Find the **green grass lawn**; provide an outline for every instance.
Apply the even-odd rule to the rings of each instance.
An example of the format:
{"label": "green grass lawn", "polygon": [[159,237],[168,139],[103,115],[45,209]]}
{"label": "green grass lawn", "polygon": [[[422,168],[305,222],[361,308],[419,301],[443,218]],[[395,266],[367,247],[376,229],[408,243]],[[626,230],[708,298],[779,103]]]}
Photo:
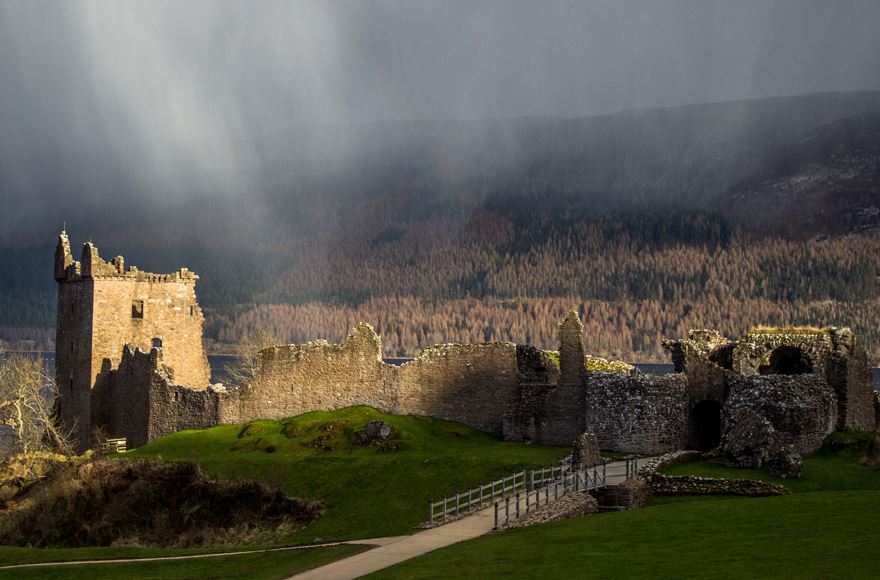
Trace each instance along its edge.
{"label": "green grass lawn", "polygon": [[[211,475],[229,479],[250,478],[277,484],[291,495],[320,500],[326,504],[327,512],[315,522],[287,539],[290,543],[388,536],[410,533],[416,525],[427,519],[429,500],[510,474],[513,470],[532,465],[548,465],[569,451],[564,448],[505,442],[457,423],[424,417],[386,415],[368,407],[354,407],[334,412],[314,412],[283,421],[254,421],[244,426],[232,425],[174,434],[127,453],[122,457],[147,457],[196,461]],[[392,443],[398,450],[384,452],[376,448],[353,445],[355,432],[374,419],[384,420],[397,431]]]}
{"label": "green grass lawn", "polygon": [[364,550],[364,546],[332,546],[321,548],[186,560],[150,562],[71,565],[52,567],[25,568],[10,570],[0,570],[0,578],[33,579],[47,580],[52,579],[85,578],[90,580],[126,578],[130,579],[153,578],[171,579],[196,578],[224,578],[265,579],[286,578],[293,574],[319,566]]}
{"label": "green grass lawn", "polygon": [[821,452],[807,459],[803,477],[792,480],[775,479],[765,470],[728,469],[720,462],[697,461],[670,467],[664,473],[768,480],[781,483],[794,492],[788,497],[746,498],[730,496],[652,497],[646,510],[603,514],[502,532],[440,550],[371,576],[377,578],[542,578],[546,577],[613,578],[880,578],[880,567],[875,556],[880,537],[876,519],[880,511],[880,470],[858,464],[870,433],[837,433],[829,437]]}
{"label": "green grass lawn", "polygon": [[[279,485],[291,495],[320,500],[328,507],[325,514],[305,529],[283,539],[282,544],[374,537],[409,533],[427,517],[428,500],[507,475],[519,467],[550,464],[569,449],[505,442],[457,423],[424,417],[391,416],[363,406],[332,412],[315,412],[282,421],[256,421],[243,425],[222,426],[204,430],[179,432],[117,457],[121,459],[139,457],[197,461],[210,475],[232,479],[255,479]],[[159,549],[120,547],[60,549],[34,549],[0,546],[0,564],[162,556],[251,549],[269,546],[232,547],[209,549]],[[354,433],[369,421],[384,420],[396,430],[391,442],[400,449],[392,451],[354,445]],[[278,555],[279,562],[289,557]]]}
{"label": "green grass lawn", "polygon": [[665,469],[663,473],[670,475],[693,475],[722,478],[754,479],[779,483],[794,492],[803,492],[849,490],[869,490],[880,491],[880,470],[866,467],[858,464],[869,438],[874,434],[853,432],[851,433],[835,433],[827,439],[821,451],[805,459],[805,469],[800,478],[790,479],[782,479],[771,476],[766,466],[759,470],[731,468],[724,466],[723,460],[698,461],[675,465]]}
{"label": "green grass lawn", "polygon": [[880,507],[880,492],[870,491],[798,493],[788,496],[761,498],[711,499],[654,506],[640,510],[578,518],[502,532],[452,546],[374,574],[370,578],[711,578],[876,578],[880,572],[876,556],[880,538],[876,520]]}

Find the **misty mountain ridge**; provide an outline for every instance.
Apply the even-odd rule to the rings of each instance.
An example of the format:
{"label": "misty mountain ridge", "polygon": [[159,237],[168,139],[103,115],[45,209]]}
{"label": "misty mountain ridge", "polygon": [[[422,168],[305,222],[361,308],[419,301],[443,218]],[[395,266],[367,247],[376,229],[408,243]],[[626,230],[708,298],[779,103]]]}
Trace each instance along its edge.
{"label": "misty mountain ridge", "polygon": [[[212,138],[199,145],[207,158],[224,159],[220,152],[235,152],[235,165],[205,176],[203,165],[189,173],[183,159],[175,173],[152,178],[143,167],[130,167],[119,161],[131,156],[119,151],[108,158],[66,150],[39,161],[28,184],[6,182],[0,174],[0,187],[14,195],[35,188],[56,199],[38,215],[11,211],[0,232],[1,246],[40,245],[65,220],[100,238],[117,229],[118,217],[125,216],[125,230],[140,222],[147,228],[176,214],[194,216],[225,207],[231,221],[244,205],[274,205],[273,213],[290,203],[324,204],[390,194],[410,198],[404,205],[452,202],[467,211],[498,195],[567,196],[603,210],[624,207],[650,210],[655,203],[728,212],[727,195],[751,186],[758,196],[762,180],[777,178],[779,170],[836,135],[821,131],[822,127],[880,110],[880,92],[834,93],[627,111],[604,116],[569,119],[542,117],[466,122],[385,122],[346,127],[300,127],[268,131],[250,139]],[[790,236],[840,232],[837,225],[824,233],[821,218],[802,232],[785,232]],[[859,143],[863,146],[876,136],[861,135]],[[44,162],[51,158],[65,160],[57,165]],[[233,187],[224,194],[216,188]],[[180,229],[190,236],[191,226]]]}

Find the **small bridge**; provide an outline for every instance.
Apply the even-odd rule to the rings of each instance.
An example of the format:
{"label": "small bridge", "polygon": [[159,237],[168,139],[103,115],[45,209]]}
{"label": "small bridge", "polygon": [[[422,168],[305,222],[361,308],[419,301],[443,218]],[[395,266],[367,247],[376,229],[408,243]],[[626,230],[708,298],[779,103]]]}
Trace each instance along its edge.
{"label": "small bridge", "polygon": [[601,465],[581,470],[572,470],[569,456],[559,460],[558,465],[551,467],[536,467],[521,470],[503,478],[436,501],[429,501],[429,526],[440,525],[494,505],[494,530],[570,493],[603,490],[611,483],[615,483],[636,475],[638,468],[638,458],[633,456],[614,462],[604,461]]}

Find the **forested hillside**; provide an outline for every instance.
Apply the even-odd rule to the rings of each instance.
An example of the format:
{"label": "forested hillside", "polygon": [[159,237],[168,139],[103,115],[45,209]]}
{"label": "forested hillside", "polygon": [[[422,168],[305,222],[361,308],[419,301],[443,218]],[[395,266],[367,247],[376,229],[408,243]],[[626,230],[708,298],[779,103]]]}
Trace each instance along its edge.
{"label": "forested hillside", "polygon": [[[516,220],[497,212],[476,216],[462,233],[435,221],[379,230],[371,241],[356,236],[330,253],[299,258],[258,301],[258,306],[243,307],[232,314],[211,316],[210,335],[223,343],[233,342],[254,328],[266,328],[284,339],[297,342],[321,336],[339,341],[356,322],[367,319],[383,335],[387,354],[411,353],[431,343],[508,340],[552,347],[556,344],[556,326],[570,307],[580,308],[592,352],[635,360],[664,360],[661,339],[685,335],[689,328],[715,328],[734,336],[759,323],[780,324],[853,325],[875,351],[880,338],[875,321],[880,320],[880,235],[801,241],[772,238],[754,239],[730,230],[721,218],[702,214],[667,216],[617,216],[596,221],[585,217],[529,230],[519,228]],[[554,214],[536,209],[532,217],[538,223]]]}
{"label": "forested hillside", "polygon": [[[634,360],[666,360],[659,341],[707,326],[735,336],[756,324],[852,325],[876,358],[880,352],[880,94],[854,93],[659,109],[584,119],[539,118],[465,124],[391,124],[360,127],[346,135],[314,129],[293,136],[283,133],[268,136],[261,146],[270,152],[254,170],[261,176],[253,192],[234,197],[188,196],[171,206],[83,207],[67,223],[75,245],[92,238],[106,258],[123,253],[127,263],[158,273],[186,266],[201,275],[197,291],[207,316],[206,336],[212,349],[223,351],[253,329],[266,328],[285,341],[339,340],[361,319],[377,326],[388,354],[412,354],[431,343],[505,340],[554,347],[556,325],[569,307],[580,308],[591,352]],[[54,331],[55,285],[51,272],[54,238],[63,220],[49,209],[38,227],[4,233],[0,247],[0,341],[19,347],[50,348]],[[316,162],[333,152],[341,153],[332,165]]]}

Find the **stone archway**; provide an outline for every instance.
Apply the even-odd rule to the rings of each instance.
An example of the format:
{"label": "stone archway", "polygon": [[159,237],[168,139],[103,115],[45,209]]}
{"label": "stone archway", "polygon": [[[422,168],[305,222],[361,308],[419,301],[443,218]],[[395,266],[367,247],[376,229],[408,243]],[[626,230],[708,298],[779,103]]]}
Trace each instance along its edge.
{"label": "stone archway", "polygon": [[769,358],[767,365],[762,365],[759,369],[760,374],[765,375],[788,375],[807,374],[813,372],[813,362],[809,356],[801,349],[793,346],[784,345],[778,347],[771,352]]}
{"label": "stone archway", "polygon": [[722,405],[715,400],[704,400],[694,406],[690,416],[690,446],[694,449],[701,451],[708,451],[715,448],[720,444],[721,432],[721,419]]}

